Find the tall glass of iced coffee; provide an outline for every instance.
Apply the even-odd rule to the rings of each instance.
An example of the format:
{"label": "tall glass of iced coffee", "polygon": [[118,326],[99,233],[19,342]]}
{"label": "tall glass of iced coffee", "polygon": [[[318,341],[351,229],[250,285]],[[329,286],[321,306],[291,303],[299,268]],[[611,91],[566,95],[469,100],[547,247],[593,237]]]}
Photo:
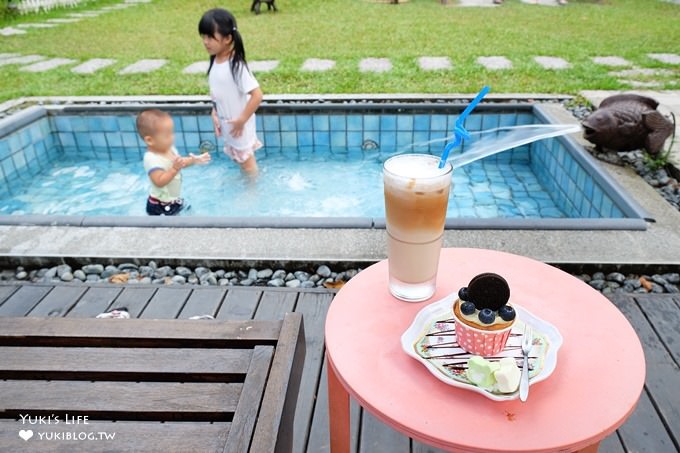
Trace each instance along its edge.
{"label": "tall glass of iced coffee", "polygon": [[446,216],[451,180],[452,166],[447,163],[442,169],[438,168],[439,157],[427,154],[406,154],[393,157],[386,161],[383,168],[389,272],[389,290],[396,297],[402,300],[413,302],[426,300],[434,294],[436,286],[436,277]]}

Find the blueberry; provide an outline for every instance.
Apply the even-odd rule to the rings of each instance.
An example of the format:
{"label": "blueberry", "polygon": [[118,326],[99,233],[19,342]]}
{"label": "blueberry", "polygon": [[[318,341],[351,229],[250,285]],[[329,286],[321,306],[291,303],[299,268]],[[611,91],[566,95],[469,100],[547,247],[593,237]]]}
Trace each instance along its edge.
{"label": "blueberry", "polygon": [[485,308],[480,311],[478,316],[481,323],[486,324],[491,324],[495,321],[496,313],[492,310],[488,308]]}
{"label": "blueberry", "polygon": [[511,321],[516,318],[516,313],[514,309],[510,306],[508,305],[504,305],[499,309],[498,313],[501,318],[505,321]]}
{"label": "blueberry", "polygon": [[463,302],[460,307],[461,312],[465,315],[472,315],[476,310],[474,303],[470,302]]}
{"label": "blueberry", "polygon": [[468,293],[468,289],[467,287],[463,287],[459,289],[458,295],[459,299],[463,301],[468,301],[469,299]]}

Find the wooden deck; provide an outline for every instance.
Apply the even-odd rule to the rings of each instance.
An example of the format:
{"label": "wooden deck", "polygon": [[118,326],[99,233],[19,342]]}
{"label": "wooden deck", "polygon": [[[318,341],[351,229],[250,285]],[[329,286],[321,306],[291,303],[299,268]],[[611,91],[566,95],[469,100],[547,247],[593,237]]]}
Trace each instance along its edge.
{"label": "wooden deck", "polygon": [[[329,451],[327,420],[326,371],[323,335],[324,318],[335,292],[324,290],[299,290],[266,288],[165,287],[151,286],[108,286],[16,284],[0,286],[0,316],[18,317],[35,316],[93,317],[98,313],[118,307],[127,307],[132,317],[146,318],[183,319],[196,315],[209,314],[219,319],[281,319],[284,313],[292,311],[303,314],[307,349],[295,420],[294,453],[313,453]],[[636,411],[620,429],[601,444],[600,451],[608,453],[637,452],[680,452],[680,295],[637,296],[617,296],[612,299],[637,330],[645,350],[647,365],[647,376],[645,388]],[[354,403],[352,409],[352,430],[354,451],[362,453],[423,453],[440,451],[414,441],[388,428]]]}

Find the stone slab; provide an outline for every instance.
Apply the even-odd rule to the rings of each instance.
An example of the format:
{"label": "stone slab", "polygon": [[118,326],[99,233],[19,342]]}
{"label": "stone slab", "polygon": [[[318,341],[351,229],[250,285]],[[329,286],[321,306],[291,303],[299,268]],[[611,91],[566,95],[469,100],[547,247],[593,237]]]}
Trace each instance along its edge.
{"label": "stone slab", "polygon": [[421,69],[429,71],[434,70],[448,70],[452,68],[451,60],[447,57],[435,57],[426,56],[418,58],[418,64]]}
{"label": "stone slab", "polygon": [[485,56],[476,58],[477,63],[483,66],[489,70],[493,70],[512,69],[512,62],[504,56]]}
{"label": "stone slab", "polygon": [[380,73],[390,71],[392,68],[392,64],[390,60],[386,58],[366,58],[361,60],[359,64],[359,70],[362,72],[369,72]]}
{"label": "stone slab", "polygon": [[26,31],[19,28],[7,27],[0,29],[0,36],[8,36],[24,34],[26,33]]}
{"label": "stone slab", "polygon": [[592,61],[597,64],[605,66],[616,67],[630,66],[633,64],[622,57],[618,56],[597,56],[592,58]]}
{"label": "stone slab", "polygon": [[22,65],[37,62],[45,59],[45,57],[38,55],[27,55],[25,56],[20,56],[7,58],[0,60],[0,67],[2,66],[14,64],[18,65]]}
{"label": "stone slab", "polygon": [[654,59],[663,63],[675,65],[680,65],[680,55],[676,54],[668,53],[650,53],[646,55],[650,58]]}
{"label": "stone slab", "polygon": [[84,11],[86,12],[75,13],[71,13],[67,15],[67,16],[75,18],[90,18],[97,17],[101,14],[100,12],[90,11]]}
{"label": "stone slab", "polygon": [[534,56],[534,61],[545,69],[558,70],[566,69],[571,67],[570,63],[564,59],[559,57],[549,56]]}
{"label": "stone slab", "polygon": [[50,19],[46,19],[48,23],[63,24],[67,24],[79,22],[82,19],[78,18],[54,18]]}
{"label": "stone slab", "polygon": [[324,72],[333,69],[337,63],[334,60],[313,58],[306,59],[301,67],[301,71]]}
{"label": "stone slab", "polygon": [[102,7],[101,10],[106,11],[113,11],[125,9],[135,5],[131,4],[122,3],[116,5],[106,6]]}
{"label": "stone slab", "polygon": [[206,74],[209,66],[209,61],[200,61],[191,64],[183,69],[182,72],[186,74]]}
{"label": "stone slab", "polygon": [[53,28],[58,26],[60,24],[50,23],[21,23],[23,24],[19,24],[16,26],[23,29],[34,28]]}
{"label": "stone slab", "polygon": [[493,0],[457,0],[457,2],[453,0],[453,5],[461,7],[495,7],[500,5],[494,3]]}
{"label": "stone slab", "polygon": [[629,85],[634,88],[658,88],[664,85],[661,82],[653,81],[641,81],[637,80],[619,79],[620,83]]}
{"label": "stone slab", "polygon": [[164,66],[167,62],[167,60],[161,59],[142,59],[122,69],[118,74],[130,74],[147,73],[155,71],[159,69]]}
{"label": "stone slab", "polygon": [[522,3],[535,5],[546,6],[559,6],[559,4],[557,0],[520,0],[522,1]]}
{"label": "stone slab", "polygon": [[56,68],[62,66],[76,63],[77,60],[62,58],[55,58],[44,61],[37,62],[30,65],[26,66],[20,68],[21,71],[30,72],[45,72]]}
{"label": "stone slab", "polygon": [[634,68],[617,71],[612,71],[608,74],[617,77],[643,77],[666,76],[670,76],[674,74],[673,70],[665,69],[643,68]]}
{"label": "stone slab", "polygon": [[99,70],[109,66],[115,63],[117,61],[114,59],[107,59],[95,58],[87,61],[71,69],[72,72],[80,74],[91,74]]}
{"label": "stone slab", "polygon": [[253,72],[267,72],[272,71],[277,68],[279,64],[278,60],[256,60],[248,63],[249,68]]}

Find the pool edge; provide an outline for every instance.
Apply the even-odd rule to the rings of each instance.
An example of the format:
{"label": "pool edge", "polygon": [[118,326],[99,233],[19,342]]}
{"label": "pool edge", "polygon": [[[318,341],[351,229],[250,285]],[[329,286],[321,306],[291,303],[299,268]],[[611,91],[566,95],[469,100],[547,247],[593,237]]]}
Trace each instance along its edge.
{"label": "pool edge", "polygon": [[[357,217],[222,217],[198,216],[72,216],[62,215],[58,216],[38,215],[0,215],[0,226],[63,226],[88,227],[185,228],[270,228],[293,229],[385,229],[385,218]],[[517,219],[505,218],[476,219],[472,218],[447,218],[445,230],[471,229],[505,230],[647,230],[646,220],[639,218],[610,219],[550,218],[523,218]]]}

